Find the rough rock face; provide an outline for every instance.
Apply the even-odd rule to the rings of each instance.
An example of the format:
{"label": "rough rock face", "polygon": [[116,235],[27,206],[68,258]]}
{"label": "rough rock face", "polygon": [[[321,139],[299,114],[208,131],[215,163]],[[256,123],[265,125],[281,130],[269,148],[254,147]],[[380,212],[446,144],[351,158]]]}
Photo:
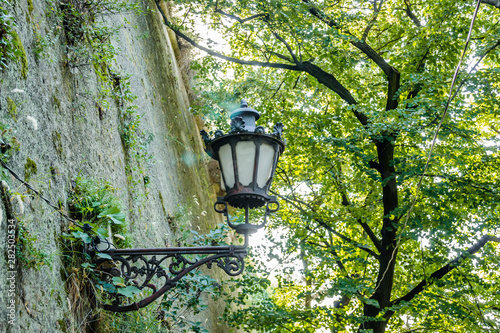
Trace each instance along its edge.
{"label": "rough rock face", "polygon": [[[152,1],[140,1],[140,12],[129,9],[92,8],[82,5],[83,1],[21,0],[0,0],[0,6],[12,16],[16,26],[6,24],[4,13],[1,29],[10,29],[9,40],[14,51],[0,74],[0,123],[3,129],[10,128],[3,136],[19,142],[19,150],[13,152],[6,164],[65,211],[72,181],[78,176],[107,181],[115,188],[128,216],[128,231],[134,247],[160,247],[174,243],[174,233],[182,223],[204,231],[222,220],[211,209],[215,198],[206,168],[207,162],[198,133],[199,129],[189,111],[189,101],[174,51],[174,47]],[[18,267],[15,273],[15,325],[7,325],[9,297],[8,238],[0,236],[0,247],[5,254],[0,257],[1,298],[0,317],[0,331],[21,332],[80,332],[84,318],[75,314],[73,302],[65,281],[68,274],[65,270],[61,246],[61,233],[67,231],[68,223],[56,212],[12,177],[4,173],[3,178],[11,191],[10,201],[15,215],[29,231],[33,248],[49,254],[48,263],[37,268]],[[219,305],[215,304],[194,319],[203,322],[208,332],[226,332],[226,328],[216,322],[221,310]],[[9,231],[5,202],[2,200],[0,233],[5,236]],[[101,0],[86,3],[109,3],[113,1]]]}

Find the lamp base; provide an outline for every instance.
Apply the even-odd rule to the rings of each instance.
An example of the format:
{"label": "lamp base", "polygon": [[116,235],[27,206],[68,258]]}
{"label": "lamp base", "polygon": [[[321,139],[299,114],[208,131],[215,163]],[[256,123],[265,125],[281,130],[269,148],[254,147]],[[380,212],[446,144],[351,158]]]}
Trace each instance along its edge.
{"label": "lamp base", "polygon": [[229,217],[228,208],[228,204],[232,205],[230,201],[236,197],[240,198],[249,194],[238,194],[236,195],[223,197],[219,197],[214,205],[214,209],[217,213],[221,213],[226,217],[228,225],[233,229],[239,234],[243,234],[246,238],[250,234],[254,233],[265,226],[267,220],[267,216],[271,213],[276,212],[279,208],[279,204],[277,201],[275,196],[263,196],[251,194],[252,197],[259,197],[255,200],[260,200],[264,203],[261,206],[265,204],[266,208],[264,216],[264,221],[258,225],[249,223],[249,209],[254,207],[250,206],[248,198],[249,197],[245,197],[245,205],[241,207],[233,205],[231,206],[238,208],[245,208],[245,223],[241,224],[235,224],[230,221]]}
{"label": "lamp base", "polygon": [[227,195],[223,200],[225,201],[231,206],[235,208],[246,208],[248,204],[249,209],[259,208],[263,206],[272,199],[271,197],[259,194],[251,193],[253,194],[245,193],[237,193],[239,194]]}

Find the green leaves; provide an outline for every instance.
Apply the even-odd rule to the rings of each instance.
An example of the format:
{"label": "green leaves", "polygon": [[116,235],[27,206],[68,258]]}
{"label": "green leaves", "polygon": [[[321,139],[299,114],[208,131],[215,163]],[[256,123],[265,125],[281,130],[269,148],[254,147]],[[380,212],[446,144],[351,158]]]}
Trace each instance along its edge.
{"label": "green leaves", "polygon": [[[126,246],[129,241],[126,237],[121,236],[127,234],[126,213],[121,209],[121,204],[113,194],[114,188],[104,181],[99,182],[81,177],[77,177],[75,181],[75,186],[70,196],[69,205],[73,215],[89,225],[92,229],[92,234],[104,238],[108,238],[108,226],[110,226],[112,233],[120,235],[115,240],[117,246]],[[77,227],[72,233],[72,237],[83,240],[86,244],[90,243],[89,236]]]}
{"label": "green leaves", "polygon": [[[245,98],[262,113],[261,125],[284,122],[287,147],[277,170],[273,189],[281,198],[281,211],[269,224],[272,245],[255,264],[255,276],[238,286],[255,296],[259,285],[255,278],[268,279],[270,287],[262,287],[255,298],[240,296],[233,301],[242,308],[229,316],[248,330],[305,332],[315,327],[371,329],[389,313],[391,301],[405,295],[445,264],[460,249],[465,249],[484,234],[500,235],[499,193],[500,111],[497,99],[499,84],[498,30],[492,18],[498,16],[498,8],[483,4],[472,33],[473,37],[459,81],[464,85],[456,94],[439,134],[428,169],[424,172],[430,145],[443,111],[454,69],[462,52],[474,7],[474,3],[409,1],[399,3],[379,2],[370,5],[355,1],[227,2],[217,2],[219,11],[213,10],[214,1],[184,1],[208,21],[227,23],[212,26],[227,40],[232,57],[279,64],[309,61],[336,79],[315,73],[235,65],[211,59],[199,59],[199,87],[205,108],[197,108],[215,128],[221,126],[221,119],[238,99]],[[453,272],[448,279],[442,279],[393,313],[386,331],[423,330],[434,332],[452,323],[464,321],[462,331],[479,332],[491,325],[470,309],[471,293],[466,301],[457,291],[461,286]],[[474,277],[470,283],[481,299],[493,299],[492,281],[498,281],[498,264],[488,267],[472,263],[472,258],[459,263]],[[266,263],[278,262],[276,280],[270,279]],[[245,19],[263,13],[265,18],[238,22],[220,11]],[[381,275],[393,282],[375,294]],[[399,247],[394,258],[383,246]],[[347,103],[342,88],[348,91],[355,101]],[[413,211],[406,222],[408,211],[416,195]],[[479,258],[495,258],[493,254],[485,252]],[[488,316],[498,319],[498,313],[489,310]],[[365,318],[363,308],[374,310]],[[415,188],[423,176],[418,196]],[[360,114],[367,118],[367,123],[360,123]],[[446,312],[446,306],[453,306],[453,311]],[[394,268],[385,266],[395,260]],[[483,312],[487,305],[478,304]],[[224,71],[232,74],[223,78]]]}
{"label": "green leaves", "polygon": [[[24,62],[26,57],[23,46],[19,45],[20,41],[18,36],[14,29],[16,26],[13,16],[10,14],[8,8],[11,6],[7,0],[0,0],[0,32],[1,30],[0,39],[0,70],[9,67],[11,61]],[[25,66],[22,62],[21,65]]]}
{"label": "green leaves", "polygon": [[98,252],[98,253],[95,254],[100,258],[104,259],[108,259],[111,260],[112,258],[109,254],[103,253]]}
{"label": "green leaves", "polygon": [[137,294],[140,293],[140,289],[134,286],[125,286],[127,287],[118,288],[116,292],[127,297],[132,297]]}
{"label": "green leaves", "polygon": [[74,238],[76,239],[80,239],[86,244],[90,244],[92,239],[91,238],[88,234],[82,231],[78,230],[76,231],[74,231],[71,233]]}
{"label": "green leaves", "polygon": [[108,208],[100,213],[97,217],[98,218],[107,218],[113,222],[111,223],[118,224],[122,224],[124,223],[126,218],[126,214],[121,211],[120,208],[114,206]]}

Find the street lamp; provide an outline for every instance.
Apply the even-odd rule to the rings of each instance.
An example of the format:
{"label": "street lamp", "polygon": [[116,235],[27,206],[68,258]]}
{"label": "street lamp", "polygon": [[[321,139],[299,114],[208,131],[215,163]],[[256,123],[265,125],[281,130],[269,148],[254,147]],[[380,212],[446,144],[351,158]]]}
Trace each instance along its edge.
{"label": "street lamp", "polygon": [[[244,235],[244,245],[139,249],[112,249],[105,243],[94,242],[94,249],[101,254],[95,264],[109,277],[122,277],[126,283],[134,286],[141,290],[149,290],[150,295],[140,301],[122,306],[123,296],[116,293],[109,296],[113,298],[112,304],[104,304],[103,308],[110,311],[125,312],[137,310],[148,305],[175,286],[178,281],[191,271],[204,265],[210,268],[215,264],[231,276],[240,275],[244,269],[244,258],[247,253],[249,235],[264,227],[268,215],[278,210],[279,206],[276,197],[267,195],[269,190],[279,157],[283,153],[285,145],[281,138],[283,127],[281,123],[275,125],[272,133],[266,134],[264,128],[255,124],[260,116],[256,110],[248,107],[247,101],[242,100],[240,108],[231,113],[231,129],[226,135],[220,130],[215,131],[214,138],[210,138],[207,132],[201,131],[207,153],[219,162],[226,190],[226,196],[218,198],[214,206],[216,212],[224,214],[230,227],[240,234]],[[245,222],[237,224],[230,221],[228,206],[245,209]],[[249,209],[257,208],[266,205],[263,222],[259,224],[252,224],[249,220]],[[158,287],[152,283],[153,279],[163,279],[163,285]],[[191,259],[190,255],[197,255],[197,259]]]}

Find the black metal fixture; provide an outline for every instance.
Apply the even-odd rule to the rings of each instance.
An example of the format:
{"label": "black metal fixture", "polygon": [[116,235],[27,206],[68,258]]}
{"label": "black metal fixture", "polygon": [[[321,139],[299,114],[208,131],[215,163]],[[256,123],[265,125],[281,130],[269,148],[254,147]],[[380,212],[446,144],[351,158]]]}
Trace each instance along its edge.
{"label": "black metal fixture", "polygon": [[[184,276],[195,269],[204,265],[210,268],[215,265],[223,269],[229,276],[240,275],[244,269],[244,258],[247,253],[249,235],[265,225],[268,214],[278,210],[279,205],[275,197],[268,194],[279,157],[283,153],[285,145],[281,138],[283,127],[281,123],[275,124],[273,133],[267,135],[263,126],[256,126],[255,122],[260,116],[256,110],[249,108],[247,102],[242,100],[240,108],[231,113],[231,130],[226,134],[219,130],[215,131],[214,138],[210,138],[207,132],[201,131],[207,153],[219,162],[226,190],[226,196],[218,198],[214,206],[216,212],[224,214],[230,227],[240,234],[244,235],[244,244],[231,246],[186,247],[143,249],[110,249],[106,243],[98,244],[94,243],[94,248],[102,254],[95,264],[110,277],[122,277],[126,284],[130,284],[142,291],[148,291],[149,296],[133,304],[122,305],[124,296],[113,293],[111,304],[104,304],[104,309],[117,312],[124,312],[137,310],[148,305],[174,286]],[[249,209],[266,206],[263,223],[253,224],[249,222]],[[245,222],[237,224],[230,221],[228,206],[245,209]],[[163,281],[163,285],[158,287],[152,283],[154,279]],[[103,259],[103,253],[110,256]]]}

